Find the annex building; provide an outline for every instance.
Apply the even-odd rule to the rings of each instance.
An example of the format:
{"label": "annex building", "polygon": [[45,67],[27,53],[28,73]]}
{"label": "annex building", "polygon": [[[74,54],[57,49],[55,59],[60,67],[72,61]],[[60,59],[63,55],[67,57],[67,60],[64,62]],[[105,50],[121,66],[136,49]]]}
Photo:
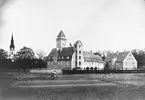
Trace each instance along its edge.
{"label": "annex building", "polygon": [[108,63],[108,64],[111,69],[120,70],[133,70],[137,69],[137,61],[131,52],[132,51],[124,51],[126,52],[122,52],[112,53],[108,54],[105,59],[105,62]]}
{"label": "annex building", "polygon": [[104,67],[104,62],[100,56],[96,55],[95,56],[93,52],[84,51],[83,48],[83,43],[79,40],[74,43],[74,45],[71,45],[67,47],[66,44],[67,40],[65,35],[63,31],[61,30],[56,39],[56,48],[53,48],[49,54],[47,58],[47,68],[50,69],[70,69],[77,68],[84,69],[88,67],[91,68],[91,67],[99,69],[103,69]]}

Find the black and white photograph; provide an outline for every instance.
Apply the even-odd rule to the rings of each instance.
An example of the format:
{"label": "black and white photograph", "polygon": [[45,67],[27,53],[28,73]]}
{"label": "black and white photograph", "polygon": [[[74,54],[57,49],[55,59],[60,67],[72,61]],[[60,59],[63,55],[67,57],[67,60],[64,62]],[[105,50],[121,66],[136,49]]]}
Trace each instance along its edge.
{"label": "black and white photograph", "polygon": [[145,100],[145,0],[0,0],[0,100]]}

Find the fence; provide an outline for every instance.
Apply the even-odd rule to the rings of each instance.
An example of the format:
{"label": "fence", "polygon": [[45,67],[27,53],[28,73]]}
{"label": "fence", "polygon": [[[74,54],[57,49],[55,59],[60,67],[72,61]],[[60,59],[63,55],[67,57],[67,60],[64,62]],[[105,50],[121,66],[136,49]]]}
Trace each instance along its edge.
{"label": "fence", "polygon": [[62,70],[63,74],[93,74],[91,73],[99,74],[103,74],[106,73],[104,74],[117,73],[145,73],[145,70]]}

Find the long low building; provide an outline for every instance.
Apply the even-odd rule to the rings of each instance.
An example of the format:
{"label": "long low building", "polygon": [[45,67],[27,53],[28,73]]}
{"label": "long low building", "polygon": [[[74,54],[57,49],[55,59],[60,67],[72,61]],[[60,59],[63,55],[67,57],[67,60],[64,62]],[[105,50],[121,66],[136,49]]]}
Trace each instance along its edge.
{"label": "long low building", "polygon": [[55,49],[54,47],[48,56],[47,59],[47,68],[50,69],[68,69],[79,68],[84,69],[88,67],[91,68],[91,67],[99,69],[103,69],[104,67],[104,63],[101,57],[97,55],[93,54],[95,53],[84,51],[83,49],[83,45],[81,41],[79,40],[75,42],[73,46],[71,45],[68,47],[66,47],[66,38],[63,32],[64,31],[60,31],[60,32],[57,37],[56,41],[57,45]]}

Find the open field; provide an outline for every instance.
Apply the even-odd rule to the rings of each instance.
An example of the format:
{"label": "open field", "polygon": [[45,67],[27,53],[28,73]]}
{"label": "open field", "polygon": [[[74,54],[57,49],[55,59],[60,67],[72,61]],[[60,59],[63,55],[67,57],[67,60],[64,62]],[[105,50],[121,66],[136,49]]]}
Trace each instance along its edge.
{"label": "open field", "polygon": [[[72,75],[60,75],[57,80],[37,80],[39,79],[31,80],[24,80],[16,81],[12,80],[13,76],[20,76],[24,78],[30,78],[35,77],[35,75],[21,74],[21,75],[17,73],[14,74],[11,73],[7,74],[1,74],[0,79],[0,90],[1,88],[0,95],[0,100],[144,100],[145,98],[145,74],[142,73],[138,74],[105,74],[97,74],[99,75],[94,74],[90,74]],[[11,86],[13,83],[14,87]]]}
{"label": "open field", "polygon": [[145,98],[145,89],[139,86],[131,87],[122,87],[115,85],[100,85],[96,86],[92,85],[93,86],[80,86],[74,87],[70,86],[66,87],[46,87],[34,88],[36,87],[31,88],[27,87],[23,88],[10,88],[6,89],[1,92],[1,100],[144,100]]}

